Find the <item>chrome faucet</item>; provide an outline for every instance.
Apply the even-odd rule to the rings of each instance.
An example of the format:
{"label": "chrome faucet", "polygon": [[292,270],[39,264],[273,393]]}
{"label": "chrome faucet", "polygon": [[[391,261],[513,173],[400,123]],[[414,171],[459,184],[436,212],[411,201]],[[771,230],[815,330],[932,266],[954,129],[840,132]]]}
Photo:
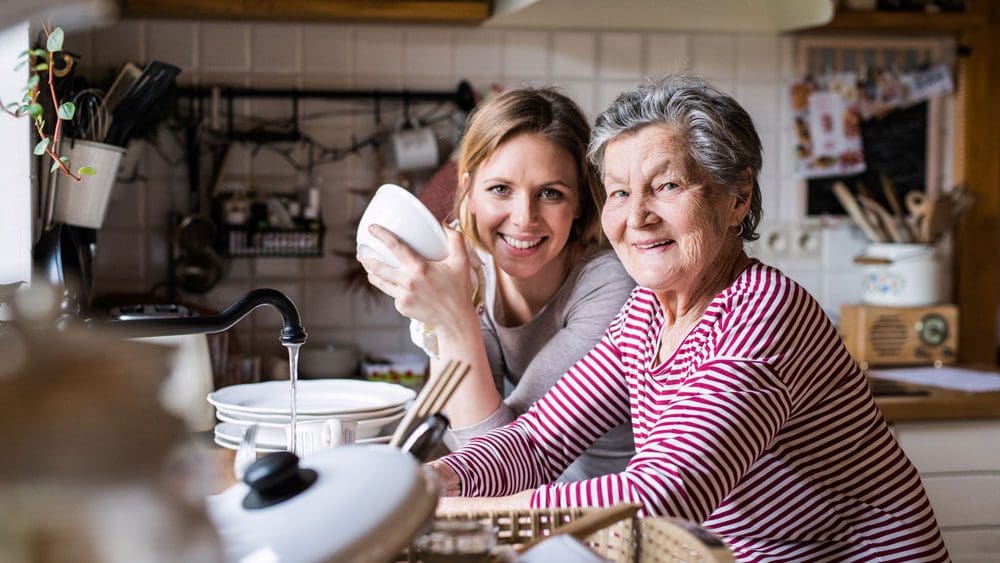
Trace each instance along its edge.
{"label": "chrome faucet", "polygon": [[277,290],[264,288],[251,291],[217,315],[198,317],[180,317],[116,320],[105,321],[91,324],[97,327],[117,332],[129,338],[193,334],[212,333],[224,331],[232,327],[257,307],[268,305],[274,307],[281,315],[283,323],[280,339],[284,345],[302,344],[306,341],[307,335],[302,326],[298,312],[293,302],[285,295]]}

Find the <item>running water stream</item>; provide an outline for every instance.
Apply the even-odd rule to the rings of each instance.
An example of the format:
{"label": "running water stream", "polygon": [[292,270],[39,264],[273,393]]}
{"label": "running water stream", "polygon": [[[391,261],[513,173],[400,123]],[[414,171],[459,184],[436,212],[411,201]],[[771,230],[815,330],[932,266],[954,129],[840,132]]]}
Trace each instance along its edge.
{"label": "running water stream", "polygon": [[283,344],[288,348],[289,356],[290,390],[290,422],[287,449],[289,452],[296,453],[297,395],[298,361],[301,343],[297,344],[287,343]]}

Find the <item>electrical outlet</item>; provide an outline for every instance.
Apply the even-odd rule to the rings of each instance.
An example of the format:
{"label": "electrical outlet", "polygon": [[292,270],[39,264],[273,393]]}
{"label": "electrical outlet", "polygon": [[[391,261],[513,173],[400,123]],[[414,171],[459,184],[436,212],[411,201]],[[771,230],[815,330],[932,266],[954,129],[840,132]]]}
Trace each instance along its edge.
{"label": "electrical outlet", "polygon": [[820,227],[811,225],[798,225],[791,228],[788,235],[789,241],[789,254],[797,258],[804,259],[820,259],[822,230]]}
{"label": "electrical outlet", "polygon": [[765,262],[810,261],[819,261],[822,249],[822,229],[819,225],[799,224],[780,224],[757,228],[760,238],[751,246],[750,251],[753,256]]}

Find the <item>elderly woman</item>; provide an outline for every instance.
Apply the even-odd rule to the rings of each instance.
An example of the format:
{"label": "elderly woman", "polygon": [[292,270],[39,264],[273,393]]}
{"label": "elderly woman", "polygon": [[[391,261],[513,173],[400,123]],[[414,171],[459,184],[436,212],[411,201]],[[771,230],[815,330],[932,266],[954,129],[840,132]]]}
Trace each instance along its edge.
{"label": "elderly woman", "polygon": [[[669,515],[699,522],[725,539],[739,560],[797,561],[946,561],[948,557],[932,510],[916,472],[891,435],[864,378],[817,302],[799,285],[775,269],[747,257],[743,241],[753,240],[761,214],[760,193],[761,144],[749,115],[732,98],[692,77],[669,77],[622,94],[597,120],[588,154],[604,180],[607,197],[601,224],[626,268],[638,285],[599,343],[524,415],[433,464],[447,496],[502,497],[487,499],[442,499],[441,510],[479,507],[567,507],[641,503],[645,515]],[[596,436],[631,418],[637,453],[623,472],[572,483],[551,482]]]}

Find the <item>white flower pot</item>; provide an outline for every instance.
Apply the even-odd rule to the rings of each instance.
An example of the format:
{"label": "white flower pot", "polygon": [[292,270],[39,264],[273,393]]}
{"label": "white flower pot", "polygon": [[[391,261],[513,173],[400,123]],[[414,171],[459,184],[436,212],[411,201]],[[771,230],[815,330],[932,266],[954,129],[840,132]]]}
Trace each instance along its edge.
{"label": "white flower pot", "polygon": [[69,139],[64,145],[63,156],[68,156],[74,172],[82,166],[90,166],[96,170],[96,176],[83,176],[81,180],[77,181],[57,171],[55,203],[53,214],[53,220],[73,225],[97,229],[101,227],[114,184],[119,164],[125,152],[124,148],[97,142]]}

